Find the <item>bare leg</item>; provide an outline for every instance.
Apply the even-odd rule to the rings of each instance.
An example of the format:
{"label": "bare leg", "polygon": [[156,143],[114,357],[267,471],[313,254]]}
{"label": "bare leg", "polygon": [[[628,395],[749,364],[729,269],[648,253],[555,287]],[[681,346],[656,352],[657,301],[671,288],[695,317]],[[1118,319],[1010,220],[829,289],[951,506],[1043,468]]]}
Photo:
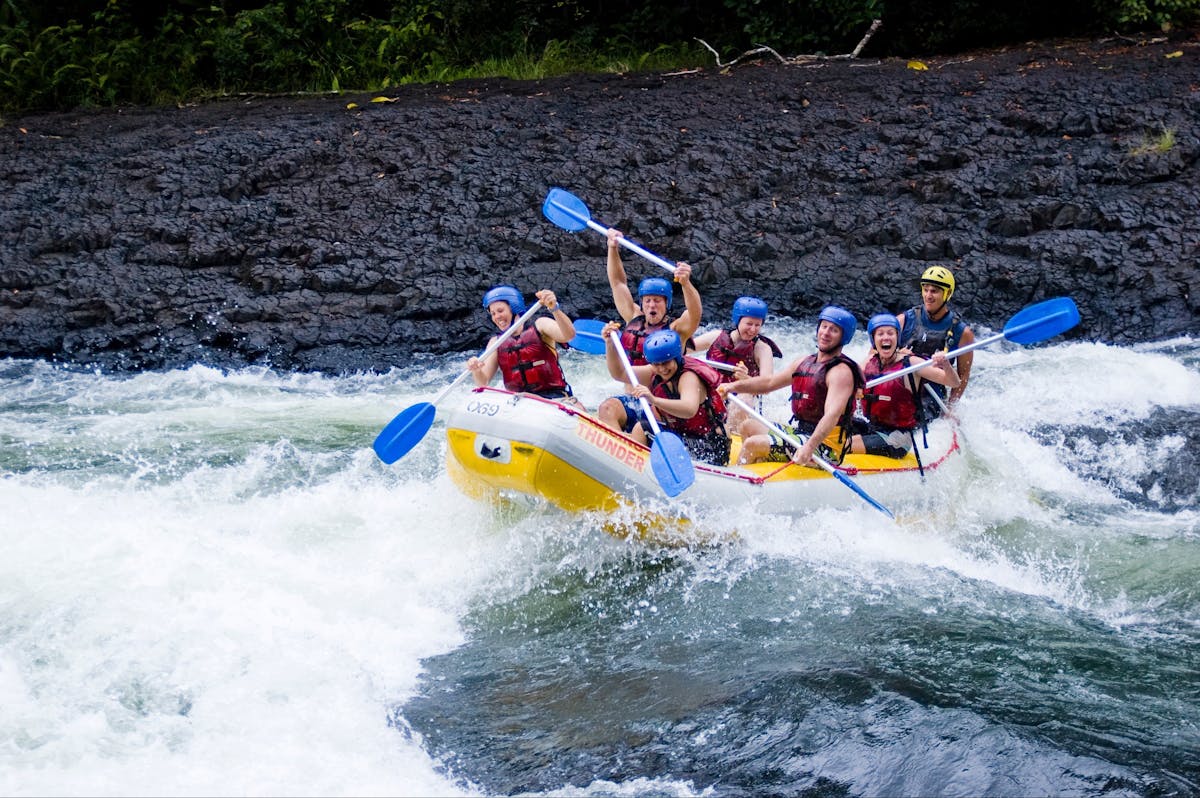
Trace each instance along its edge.
{"label": "bare leg", "polygon": [[771,440],[768,434],[756,434],[751,436],[744,438],[738,464],[745,464],[759,462],[766,459],[770,452]]}
{"label": "bare leg", "polygon": [[627,415],[623,404],[617,397],[610,397],[602,402],[599,406],[597,413],[598,420],[607,427],[618,432],[622,431],[627,420]]}

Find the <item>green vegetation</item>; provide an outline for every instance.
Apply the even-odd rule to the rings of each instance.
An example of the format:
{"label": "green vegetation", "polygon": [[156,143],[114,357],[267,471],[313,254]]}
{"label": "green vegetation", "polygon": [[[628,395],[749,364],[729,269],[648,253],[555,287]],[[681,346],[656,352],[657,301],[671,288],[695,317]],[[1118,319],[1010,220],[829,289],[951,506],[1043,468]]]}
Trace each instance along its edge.
{"label": "green vegetation", "polygon": [[1134,157],[1153,155],[1162,155],[1171,151],[1176,143],[1176,132],[1174,128],[1165,128],[1157,135],[1147,134],[1139,144],[1130,149],[1129,156]]}
{"label": "green vegetation", "polygon": [[756,45],[768,45],[782,54],[850,52],[875,17],[885,22],[863,55],[872,56],[944,52],[1049,36],[1159,28],[1193,22],[1200,14],[1200,0],[1069,0],[1051,5],[1038,0],[699,0],[161,0],[0,0],[0,112],[10,115],[29,111],[124,104],[160,105],[242,92],[380,91],[397,84],[498,76],[531,79],[578,72],[664,70],[713,64],[712,55],[695,40],[703,39],[729,59]]}

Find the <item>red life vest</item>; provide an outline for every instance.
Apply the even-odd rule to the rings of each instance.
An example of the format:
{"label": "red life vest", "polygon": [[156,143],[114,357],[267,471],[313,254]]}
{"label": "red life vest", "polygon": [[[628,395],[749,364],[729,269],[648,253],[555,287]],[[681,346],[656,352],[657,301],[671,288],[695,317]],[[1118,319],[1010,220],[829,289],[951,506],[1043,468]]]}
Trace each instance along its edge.
{"label": "red life vest", "polygon": [[[774,357],[782,357],[782,352],[773,341],[765,336],[760,335],[751,340],[740,340],[735,343],[732,339],[732,330],[722,330],[709,349],[706,354],[707,359],[736,366],[740,361],[745,363],[749,376],[758,376],[760,372],[758,361],[753,354],[758,340],[768,343]],[[724,372],[720,375],[723,382],[732,382],[735,378],[731,372]]]}
{"label": "red life vest", "polygon": [[866,385],[860,367],[843,353],[822,363],[818,363],[816,353],[802,360],[792,376],[792,386],[791,405],[794,420],[816,425],[824,415],[828,390],[826,380],[827,371],[834,366],[844,362],[850,367],[854,376],[854,387],[847,401],[845,410],[839,420],[839,426],[848,431],[852,417],[857,393]]}
{"label": "red life vest", "polygon": [[[916,401],[909,385],[909,376],[888,381],[863,391],[864,411],[869,421],[887,428],[908,430],[915,429],[918,424]],[[883,368],[877,353],[868,360],[864,370],[864,377],[869,381],[879,376],[908,367],[911,359],[907,356]]]}
{"label": "red life vest", "polygon": [[716,390],[721,381],[720,375],[715,368],[689,357],[684,357],[682,365],[669,381],[664,381],[656,375],[653,379],[650,388],[651,393],[657,397],[669,399],[679,399],[678,384],[683,372],[690,371],[700,379],[707,391],[707,396],[690,419],[679,419],[663,411],[662,426],[684,436],[695,437],[704,437],[716,433],[724,435],[727,413],[724,400]]}
{"label": "red life vest", "polygon": [[663,321],[654,325],[648,325],[644,315],[639,315],[627,323],[621,335],[621,343],[627,354],[632,365],[647,365],[648,361],[644,357],[643,347],[645,338],[652,333],[659,330],[670,329],[670,325],[673,320],[670,316],[664,317]]}
{"label": "red life vest", "polygon": [[529,324],[525,329],[502,344],[498,351],[498,361],[506,389],[517,392],[541,393],[566,389],[567,383],[558,361],[555,350],[544,341],[534,324]]}
{"label": "red life vest", "polygon": [[[639,315],[626,324],[620,339],[632,365],[647,365],[648,361],[644,357],[643,347],[645,338],[655,331],[670,329],[675,319],[669,316],[664,317],[663,321],[654,325],[647,325],[645,315]],[[692,343],[692,339],[690,338],[682,343],[685,351]]]}

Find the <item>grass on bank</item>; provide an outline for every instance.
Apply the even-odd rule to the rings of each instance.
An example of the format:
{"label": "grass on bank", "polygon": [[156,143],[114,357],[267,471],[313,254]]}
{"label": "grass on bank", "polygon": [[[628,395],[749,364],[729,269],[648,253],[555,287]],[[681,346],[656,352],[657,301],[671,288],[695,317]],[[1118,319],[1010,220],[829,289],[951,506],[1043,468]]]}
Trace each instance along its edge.
{"label": "grass on bank", "polygon": [[[539,55],[523,53],[508,58],[490,58],[468,66],[457,66],[438,61],[400,80],[399,84],[448,82],[476,78],[508,78],[522,81],[543,79],[571,74],[621,74],[646,71],[667,71],[695,68],[712,64],[711,55],[698,46],[690,46],[682,44],[660,46],[651,52],[619,51],[607,53],[593,53],[581,52],[560,41],[551,41]],[[383,86],[370,86],[368,91],[384,88]]]}
{"label": "grass on bank", "polygon": [[[398,85],[438,83],[477,78],[505,78],[528,81],[573,74],[621,74],[638,71],[672,71],[712,65],[711,55],[696,43],[674,43],[642,53],[616,40],[602,53],[553,39],[539,52],[521,51],[506,57],[492,57],[471,63],[454,63],[436,51],[427,54],[419,64],[411,63],[408,72],[397,70],[398,62],[384,63],[383,53],[357,58],[364,52],[346,53],[340,62],[318,59],[261,64],[254,80],[218,80],[217,86],[188,85],[176,71],[179,59],[173,57],[134,68],[128,48],[101,49],[81,58],[79,53],[46,55],[39,50],[61,42],[57,38],[71,33],[65,29],[47,29],[36,42],[26,42],[27,52],[10,44],[0,44],[0,87],[7,100],[0,94],[0,127],[17,115],[44,110],[68,108],[96,108],[129,103],[154,106],[218,100],[229,96],[358,93],[379,92]],[[123,99],[114,86],[134,86],[134,100]],[[14,98],[24,96],[27,102],[17,105]],[[49,62],[58,64],[51,72],[45,71]]]}
{"label": "grass on bank", "polygon": [[1139,157],[1151,155],[1164,155],[1170,152],[1176,145],[1176,130],[1172,128],[1164,128],[1156,135],[1146,134],[1140,143],[1129,150],[1130,157]]}

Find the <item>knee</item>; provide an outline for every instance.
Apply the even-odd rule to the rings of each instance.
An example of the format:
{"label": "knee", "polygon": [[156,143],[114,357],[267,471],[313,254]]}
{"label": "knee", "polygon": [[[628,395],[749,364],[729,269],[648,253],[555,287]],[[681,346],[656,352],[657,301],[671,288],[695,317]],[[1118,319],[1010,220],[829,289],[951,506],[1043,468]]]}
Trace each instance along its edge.
{"label": "knee", "polygon": [[769,451],[770,445],[770,440],[768,436],[764,435],[753,435],[744,439],[739,459],[740,463],[748,463],[757,462],[765,459]]}
{"label": "knee", "polygon": [[597,415],[601,422],[612,429],[621,430],[625,424],[626,418],[624,407],[621,401],[616,398],[610,398],[604,400],[598,407]]}

